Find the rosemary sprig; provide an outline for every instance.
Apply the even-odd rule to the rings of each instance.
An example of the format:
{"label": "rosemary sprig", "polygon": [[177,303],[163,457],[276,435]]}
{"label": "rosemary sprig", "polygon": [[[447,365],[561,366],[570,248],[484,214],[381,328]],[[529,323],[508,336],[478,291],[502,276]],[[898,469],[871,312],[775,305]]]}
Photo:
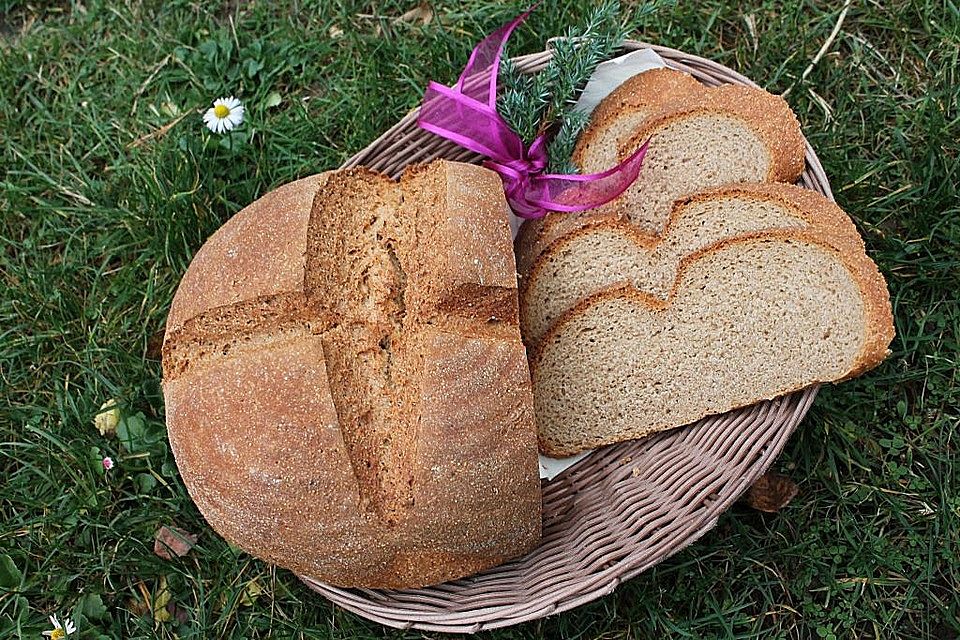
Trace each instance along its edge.
{"label": "rosemary sprig", "polygon": [[[563,38],[556,40],[553,45],[553,56],[544,69],[534,74],[520,73],[506,56],[502,59],[499,78],[502,90],[497,103],[498,112],[512,129],[529,145],[535,138],[545,132],[553,136],[547,148],[551,163],[547,170],[553,173],[576,173],[576,167],[569,161],[577,139],[590,120],[587,115],[574,109],[576,100],[598,64],[613,55],[626,37],[627,25],[633,23],[632,19],[621,19],[619,0],[602,0],[591,13],[583,27],[568,29]],[[653,0],[641,4],[635,9],[637,17],[645,17],[670,0]]]}
{"label": "rosemary sprig", "polygon": [[518,71],[510,58],[505,56],[501,61],[499,80],[502,91],[498,97],[497,108],[498,112],[511,128],[529,145],[537,135],[544,110],[552,97],[544,73],[528,74]]}
{"label": "rosemary sprig", "polygon": [[590,118],[586,112],[578,110],[571,110],[562,117],[559,127],[547,147],[549,162],[548,170],[550,173],[573,174],[578,172],[578,168],[573,164],[571,157],[579,136],[586,127]]}

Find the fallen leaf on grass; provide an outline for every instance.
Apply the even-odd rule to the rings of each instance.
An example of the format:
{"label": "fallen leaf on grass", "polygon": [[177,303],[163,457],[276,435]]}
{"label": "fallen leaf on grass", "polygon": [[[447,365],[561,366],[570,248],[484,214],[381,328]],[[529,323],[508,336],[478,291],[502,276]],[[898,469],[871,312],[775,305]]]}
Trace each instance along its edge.
{"label": "fallen leaf on grass", "polygon": [[268,108],[273,108],[279,106],[282,102],[282,97],[279,92],[273,91],[267,97],[264,104]]}
{"label": "fallen leaf on grass", "polygon": [[108,437],[115,436],[121,416],[117,401],[114,399],[110,399],[102,404],[99,411],[94,420],[95,426],[103,437]]}
{"label": "fallen leaf on grass", "polygon": [[163,559],[170,560],[174,557],[181,557],[187,554],[196,543],[198,538],[197,536],[177,527],[171,527],[164,525],[158,530],[155,538],[154,553]]}
{"label": "fallen leaf on grass", "polygon": [[127,602],[127,610],[135,616],[142,616],[148,614],[150,611],[150,607],[148,602],[135,598],[130,598]]}
{"label": "fallen leaf on grass", "polygon": [[166,606],[166,610],[169,616],[180,625],[186,624],[189,619],[188,613],[184,608],[180,607],[174,602],[169,602]]}
{"label": "fallen leaf on grass", "polygon": [[418,23],[422,25],[427,25],[433,20],[433,11],[427,2],[421,2],[420,4],[395,19],[399,22],[405,22],[413,24]]}
{"label": "fallen leaf on grass", "polygon": [[127,144],[127,149],[136,148],[154,140],[161,138],[166,135],[169,131],[192,112],[187,111],[178,117],[149,133],[142,136]]}
{"label": "fallen leaf on grass", "polygon": [[145,355],[147,359],[158,360],[162,358],[162,348],[164,340],[165,331],[161,329],[152,334],[148,340],[147,343]]}
{"label": "fallen leaf on grass", "polygon": [[173,616],[167,608],[171,601],[171,594],[167,586],[167,582],[165,576],[161,576],[159,585],[157,591],[152,600],[152,608],[154,620],[158,622],[166,622],[171,620]]}
{"label": "fallen leaf on grass", "polygon": [[136,616],[151,615],[156,622],[162,623],[174,620],[179,624],[184,624],[188,619],[188,612],[177,605],[172,599],[172,594],[168,587],[166,576],[161,576],[154,593],[150,592],[143,581],[138,582],[137,586],[143,599],[131,598],[127,601],[127,609]]}
{"label": "fallen leaf on grass", "polygon": [[788,477],[777,473],[769,472],[759,478],[749,489],[743,499],[752,508],[767,513],[776,513],[788,504],[798,494],[798,486]]}
{"label": "fallen leaf on grass", "polygon": [[240,596],[239,602],[241,606],[252,606],[264,590],[255,578],[248,582]]}

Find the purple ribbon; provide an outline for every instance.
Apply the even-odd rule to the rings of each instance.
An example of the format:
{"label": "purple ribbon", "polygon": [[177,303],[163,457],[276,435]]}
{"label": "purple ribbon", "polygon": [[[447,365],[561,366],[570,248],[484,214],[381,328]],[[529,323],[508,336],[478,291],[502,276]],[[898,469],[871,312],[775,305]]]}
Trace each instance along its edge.
{"label": "purple ribbon", "polygon": [[609,202],[625,191],[638,176],[647,147],[646,143],[619,165],[601,173],[583,175],[543,174],[548,162],[546,135],[539,135],[528,148],[497,112],[497,80],[500,60],[506,42],[515,28],[529,16],[527,11],[489,35],[475,47],[457,83],[452,88],[430,81],[425,93],[418,120],[420,127],[488,158],[483,164],[501,175],[507,200],[518,217],[540,218],[550,211],[569,212],[584,211]]}

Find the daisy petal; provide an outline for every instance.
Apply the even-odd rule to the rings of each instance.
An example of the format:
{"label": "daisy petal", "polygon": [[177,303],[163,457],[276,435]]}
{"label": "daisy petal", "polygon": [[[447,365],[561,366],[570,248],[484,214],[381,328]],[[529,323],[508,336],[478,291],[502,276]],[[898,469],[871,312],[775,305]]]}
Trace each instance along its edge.
{"label": "daisy petal", "polygon": [[203,116],[203,120],[208,129],[218,134],[230,131],[243,122],[245,109],[240,100],[234,96],[217,98],[213,103],[213,107],[205,111]]}

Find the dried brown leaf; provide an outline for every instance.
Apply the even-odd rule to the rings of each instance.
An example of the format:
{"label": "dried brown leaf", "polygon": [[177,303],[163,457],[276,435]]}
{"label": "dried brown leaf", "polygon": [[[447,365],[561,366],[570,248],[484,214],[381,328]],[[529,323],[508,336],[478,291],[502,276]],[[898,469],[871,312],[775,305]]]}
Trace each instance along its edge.
{"label": "dried brown leaf", "polygon": [[750,487],[743,499],[751,508],[767,513],[776,513],[787,505],[798,494],[798,485],[788,477],[771,471],[762,476]]}
{"label": "dried brown leaf", "polygon": [[190,114],[192,112],[186,112],[178,117],[149,133],[144,135],[129,143],[126,148],[136,148],[154,140],[161,138],[167,134],[170,130]]}
{"label": "dried brown leaf", "polygon": [[174,620],[179,626],[187,623],[189,619],[189,615],[186,610],[172,601],[167,603],[165,609],[171,620]]}
{"label": "dried brown leaf", "polygon": [[162,353],[162,347],[164,339],[165,331],[161,329],[152,334],[148,340],[145,355],[147,359],[156,360],[161,359]]}
{"label": "dried brown leaf", "polygon": [[142,616],[150,613],[150,606],[148,602],[135,598],[130,598],[127,602],[127,608],[134,616]]}
{"label": "dried brown leaf", "polygon": [[400,16],[394,21],[415,24],[428,25],[433,19],[434,15],[433,11],[428,2],[425,1]]}
{"label": "dried brown leaf", "polygon": [[155,538],[154,553],[161,558],[168,560],[186,555],[196,543],[198,538],[197,536],[177,527],[171,527],[164,525],[158,530]]}

